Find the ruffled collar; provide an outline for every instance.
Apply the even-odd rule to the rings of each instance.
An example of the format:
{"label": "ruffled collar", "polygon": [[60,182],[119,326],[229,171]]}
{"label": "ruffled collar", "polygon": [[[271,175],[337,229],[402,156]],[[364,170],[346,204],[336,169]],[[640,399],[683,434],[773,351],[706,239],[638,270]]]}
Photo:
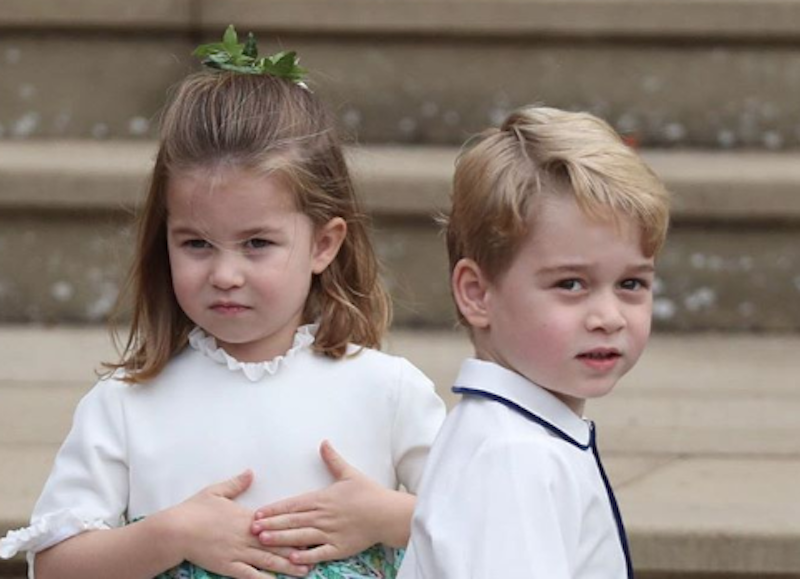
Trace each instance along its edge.
{"label": "ruffled collar", "polygon": [[225,350],[218,346],[215,338],[207,334],[199,327],[195,327],[189,334],[189,345],[212,360],[227,367],[231,371],[241,371],[247,379],[253,382],[259,381],[266,375],[274,375],[282,366],[287,364],[299,351],[310,346],[314,343],[318,324],[308,324],[299,327],[295,334],[292,346],[286,353],[268,361],[251,363],[240,361],[228,354]]}

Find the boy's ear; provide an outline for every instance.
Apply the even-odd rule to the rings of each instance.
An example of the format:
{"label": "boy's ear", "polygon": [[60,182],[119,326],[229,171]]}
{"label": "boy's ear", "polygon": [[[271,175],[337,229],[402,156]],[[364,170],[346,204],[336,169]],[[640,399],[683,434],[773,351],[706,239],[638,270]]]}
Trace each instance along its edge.
{"label": "boy's ear", "polygon": [[344,219],[340,217],[335,217],[319,228],[317,230],[314,235],[314,244],[312,256],[312,272],[315,274],[320,274],[332,263],[345,239],[347,231],[347,225]]}
{"label": "boy's ear", "polygon": [[463,258],[456,263],[451,278],[452,291],[457,307],[472,328],[488,328],[490,320],[487,306],[488,288],[488,282],[478,264],[472,259]]}

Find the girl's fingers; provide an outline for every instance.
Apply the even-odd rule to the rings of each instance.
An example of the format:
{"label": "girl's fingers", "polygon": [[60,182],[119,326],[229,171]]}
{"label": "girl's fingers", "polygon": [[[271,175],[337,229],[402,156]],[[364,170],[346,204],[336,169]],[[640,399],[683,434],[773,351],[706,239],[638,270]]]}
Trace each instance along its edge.
{"label": "girl's fingers", "polygon": [[307,512],[287,514],[258,519],[253,522],[251,526],[253,532],[257,534],[262,531],[277,531],[294,529],[298,529],[306,527],[317,527],[317,523],[314,511]]}
{"label": "girl's fingers", "polygon": [[270,547],[292,547],[299,548],[325,544],[328,540],[325,533],[317,529],[311,528],[300,528],[280,531],[264,531],[258,534],[258,539],[262,545]]}
{"label": "girl's fingers", "polygon": [[315,509],[317,504],[317,492],[313,492],[288,498],[257,509],[254,515],[254,519],[264,519],[289,514],[310,511]]}
{"label": "girl's fingers", "polygon": [[293,563],[299,565],[314,565],[323,562],[341,558],[339,551],[332,545],[328,544],[324,544],[313,548],[304,550],[298,550],[291,554],[290,558]]}
{"label": "girl's fingers", "polygon": [[344,459],[338,452],[336,452],[329,441],[326,440],[321,443],[320,450],[321,457],[327,468],[333,477],[337,480],[345,479],[352,467]]}
{"label": "girl's fingers", "polygon": [[226,573],[233,579],[276,579],[274,575],[270,573],[265,573],[258,570],[252,566],[245,563],[233,563],[230,570]]}
{"label": "girl's fingers", "polygon": [[[273,552],[256,549],[248,551],[247,557],[249,565],[255,568],[260,569],[273,573],[280,573],[300,577],[307,575],[310,571],[310,566],[301,563],[297,564]],[[265,579],[263,573],[256,576],[256,579]]]}

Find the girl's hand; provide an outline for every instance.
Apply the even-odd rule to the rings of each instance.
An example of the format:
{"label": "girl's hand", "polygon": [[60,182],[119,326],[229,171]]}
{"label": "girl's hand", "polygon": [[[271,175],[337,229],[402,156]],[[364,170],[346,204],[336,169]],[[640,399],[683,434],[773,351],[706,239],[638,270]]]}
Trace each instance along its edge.
{"label": "girl's hand", "polygon": [[266,579],[273,576],[262,573],[260,569],[302,577],[311,570],[306,566],[293,564],[288,558],[294,549],[265,547],[248,531],[252,521],[251,512],[232,500],[249,488],[254,476],[249,470],[231,479],[207,487],[186,501],[167,511],[174,524],[175,538],[185,559],[209,571],[236,579]]}
{"label": "girl's hand", "polygon": [[280,501],[257,510],[250,529],[262,544],[271,547],[294,547],[300,549],[289,554],[290,561],[298,565],[348,558],[378,543],[398,547],[405,546],[408,540],[415,499],[412,495],[384,488],[347,463],[332,447],[328,441],[324,441],[319,449],[322,458],[336,482],[324,489]]}

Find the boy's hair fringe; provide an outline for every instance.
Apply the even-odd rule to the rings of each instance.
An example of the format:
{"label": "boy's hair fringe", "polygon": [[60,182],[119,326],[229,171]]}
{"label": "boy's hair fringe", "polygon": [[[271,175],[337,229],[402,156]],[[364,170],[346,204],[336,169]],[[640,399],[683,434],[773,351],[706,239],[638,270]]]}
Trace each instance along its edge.
{"label": "boy's hair fringe", "polygon": [[[607,123],[589,113],[571,112],[540,106],[529,106],[511,113],[499,128],[489,129],[467,142],[457,160],[452,192],[450,213],[439,220],[445,228],[451,274],[457,262],[464,257],[474,260],[490,280],[496,280],[510,265],[535,222],[538,203],[548,195],[572,195],[586,215],[618,224],[621,219],[630,219],[641,227],[643,253],[648,256],[657,256],[665,241],[669,218],[669,195],[663,184],[635,151],[627,145]],[[466,324],[458,311],[459,323]]]}
{"label": "boy's hair fringe", "polygon": [[[345,219],[348,232],[335,260],[319,275],[314,277],[304,312],[304,323],[320,322],[313,349],[327,357],[342,358],[351,342],[363,347],[379,347],[391,317],[391,304],[379,276],[379,266],[370,241],[366,215],[361,211],[331,114],[312,92],[290,81],[270,76],[205,71],[193,74],[180,83],[163,116],[159,147],[146,201],[139,217],[138,238],[133,265],[112,322],[112,334],[121,356],[120,362],[103,364],[110,374],[119,370],[123,380],[136,384],[152,379],[187,345],[189,332],[195,326],[180,308],[173,292],[166,237],[166,195],[170,177],[185,170],[233,167],[281,178],[295,195],[297,209],[311,219],[315,227],[320,227],[336,216]],[[132,306],[130,327],[125,340],[120,340],[119,323],[125,302]]]}

